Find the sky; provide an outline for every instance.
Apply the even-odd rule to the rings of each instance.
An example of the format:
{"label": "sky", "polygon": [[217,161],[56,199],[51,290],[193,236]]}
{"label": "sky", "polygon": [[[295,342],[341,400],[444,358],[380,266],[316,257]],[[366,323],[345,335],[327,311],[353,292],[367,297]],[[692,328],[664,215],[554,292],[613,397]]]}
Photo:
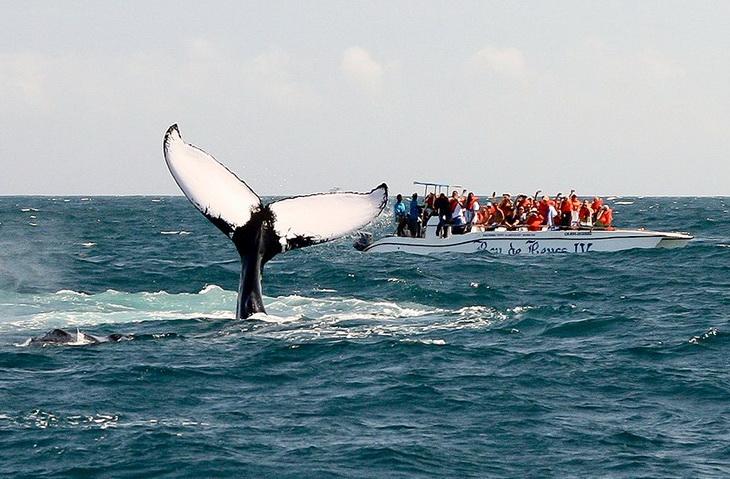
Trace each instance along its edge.
{"label": "sky", "polygon": [[69,195],[181,194],[163,163],[162,138],[169,125],[177,122],[185,140],[210,152],[261,195],[300,194],[338,189],[364,192],[385,181],[393,193],[412,194],[414,180],[461,184],[478,193],[535,191],[625,195],[730,195],[730,1],[684,1],[399,1],[223,2],[207,1],[43,2],[0,1],[0,195],[28,194]]}

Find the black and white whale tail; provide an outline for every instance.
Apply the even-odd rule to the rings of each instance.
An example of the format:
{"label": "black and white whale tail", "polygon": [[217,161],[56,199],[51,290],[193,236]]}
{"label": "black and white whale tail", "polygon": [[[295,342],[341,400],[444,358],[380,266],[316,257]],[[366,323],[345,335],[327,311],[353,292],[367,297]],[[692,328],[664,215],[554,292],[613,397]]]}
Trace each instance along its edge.
{"label": "black and white whale tail", "polygon": [[387,186],[385,182],[368,193],[337,192],[288,198],[265,205],[249,186],[205,151],[184,142],[176,124],[167,129],[163,144],[165,160],[174,179],[192,204],[233,241],[241,257],[242,266],[236,317],[245,318],[257,312],[265,312],[262,298],[261,281],[263,265],[277,254],[288,250],[326,242],[346,235],[366,225],[379,215],[387,203]]}

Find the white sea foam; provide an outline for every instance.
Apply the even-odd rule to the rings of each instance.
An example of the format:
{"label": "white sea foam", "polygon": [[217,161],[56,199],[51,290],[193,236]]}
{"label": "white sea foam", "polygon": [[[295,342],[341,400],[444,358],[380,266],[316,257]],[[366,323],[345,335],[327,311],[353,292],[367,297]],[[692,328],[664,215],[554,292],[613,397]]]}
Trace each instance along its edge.
{"label": "white sea foam", "polygon": [[[309,297],[297,295],[264,298],[268,314],[260,313],[253,316],[257,323],[246,323],[246,334],[295,342],[302,342],[325,339],[356,339],[382,337],[423,341],[427,344],[441,345],[443,333],[456,330],[489,328],[492,324],[521,314],[524,310],[519,308],[503,311],[488,306],[478,305],[451,310],[414,303],[400,303],[339,297]],[[0,303],[11,305],[4,308],[5,319],[0,324],[0,330],[20,331],[59,328],[86,331],[99,324],[137,323],[147,321],[194,319],[234,319],[237,293],[212,284],[204,287],[198,293],[140,292],[131,293],[113,290],[92,294],[69,290],[61,290],[51,294],[30,295],[1,292]],[[249,324],[256,324],[252,329],[248,329]],[[87,344],[80,339],[79,344]]]}
{"label": "white sea foam", "polygon": [[442,339],[404,339],[400,341],[402,342],[409,343],[417,343],[429,345],[436,345],[441,346],[446,345],[446,341]]}
{"label": "white sea foam", "polygon": [[634,201],[616,201],[615,204],[620,205],[630,205],[634,204]]}
{"label": "white sea foam", "polygon": [[214,284],[209,284],[211,285],[207,285],[197,294],[207,294],[213,292],[224,292],[223,288],[219,286]]}
{"label": "white sea foam", "polygon": [[74,291],[72,290],[63,289],[55,292],[54,294],[59,295],[83,296],[88,296],[88,294],[87,293]]}

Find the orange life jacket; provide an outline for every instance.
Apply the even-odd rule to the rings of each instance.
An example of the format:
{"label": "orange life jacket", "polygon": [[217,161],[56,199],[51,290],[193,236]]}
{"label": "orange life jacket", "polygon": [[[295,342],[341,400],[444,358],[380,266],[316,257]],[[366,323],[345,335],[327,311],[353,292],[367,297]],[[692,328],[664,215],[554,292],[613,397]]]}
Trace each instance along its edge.
{"label": "orange life jacket", "polygon": [[535,215],[531,215],[527,220],[528,231],[537,231],[541,230],[544,219],[540,214]]}
{"label": "orange life jacket", "polygon": [[586,206],[581,206],[579,212],[579,217],[580,221],[586,221],[591,217],[591,213],[592,213],[590,208]]}
{"label": "orange life jacket", "polygon": [[612,216],[613,214],[611,209],[609,209],[601,212],[598,217],[596,222],[600,225],[606,227],[607,227],[611,226],[612,222]]}
{"label": "orange life jacket", "polygon": [[573,208],[572,204],[569,199],[565,198],[562,202],[560,207],[560,211],[565,214],[569,214],[572,212]]}

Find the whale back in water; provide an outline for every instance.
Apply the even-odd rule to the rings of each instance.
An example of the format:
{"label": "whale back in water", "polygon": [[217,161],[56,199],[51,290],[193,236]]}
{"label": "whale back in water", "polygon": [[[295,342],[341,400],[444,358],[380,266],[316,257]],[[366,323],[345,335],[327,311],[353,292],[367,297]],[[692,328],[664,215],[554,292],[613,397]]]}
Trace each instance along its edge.
{"label": "whale back in water", "polygon": [[328,193],[288,198],[264,205],[258,195],[245,183],[212,156],[201,149],[184,142],[176,125],[172,125],[166,132],[163,147],[166,163],[173,177],[185,195],[198,210],[232,240],[241,258],[241,272],[236,317],[242,319],[258,312],[265,312],[262,296],[261,278],[264,265],[278,253],[329,241],[351,233],[367,224],[380,214],[387,202],[387,185],[384,183],[367,193]]}
{"label": "whale back in water", "polygon": [[116,342],[129,337],[125,335],[116,333],[108,336],[100,337],[87,334],[82,332],[77,329],[76,332],[69,332],[62,329],[54,329],[42,335],[31,339],[29,344],[42,346],[49,345],[80,345],[97,344],[105,342]]}

